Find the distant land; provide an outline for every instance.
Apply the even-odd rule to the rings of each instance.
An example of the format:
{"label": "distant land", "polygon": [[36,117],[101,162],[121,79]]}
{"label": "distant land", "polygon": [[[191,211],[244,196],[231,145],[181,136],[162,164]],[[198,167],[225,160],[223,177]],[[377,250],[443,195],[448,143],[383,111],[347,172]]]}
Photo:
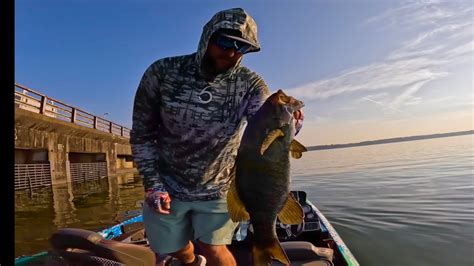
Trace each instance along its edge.
{"label": "distant land", "polygon": [[369,141],[365,141],[356,143],[338,144],[323,145],[313,146],[307,147],[308,151],[315,150],[335,149],[340,148],[344,148],[361,146],[374,145],[391,143],[400,142],[420,140],[426,139],[439,138],[457,136],[465,135],[474,134],[474,130],[469,130],[467,131],[463,131],[447,133],[424,135],[411,136],[407,137],[402,137],[385,139]]}

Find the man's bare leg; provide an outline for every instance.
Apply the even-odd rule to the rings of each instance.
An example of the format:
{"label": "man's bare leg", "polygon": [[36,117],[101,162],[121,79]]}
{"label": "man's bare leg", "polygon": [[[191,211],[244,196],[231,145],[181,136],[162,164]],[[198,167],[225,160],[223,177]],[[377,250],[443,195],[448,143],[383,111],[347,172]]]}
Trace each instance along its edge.
{"label": "man's bare leg", "polygon": [[212,245],[208,244],[198,241],[199,248],[201,252],[207,260],[207,265],[212,266],[236,266],[236,262],[231,252],[228,250],[226,245]]}
{"label": "man's bare leg", "polygon": [[184,248],[175,252],[168,254],[178,259],[184,264],[189,264],[191,265],[194,261],[195,260],[194,247],[193,243],[190,241]]}

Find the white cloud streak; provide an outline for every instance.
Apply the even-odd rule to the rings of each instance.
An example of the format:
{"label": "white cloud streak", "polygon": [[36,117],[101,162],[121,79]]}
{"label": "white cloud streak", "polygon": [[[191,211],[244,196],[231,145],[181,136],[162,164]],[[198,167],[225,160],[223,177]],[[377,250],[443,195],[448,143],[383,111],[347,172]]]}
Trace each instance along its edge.
{"label": "white cloud streak", "polygon": [[[349,93],[364,91],[375,91],[371,94],[377,94],[381,90],[388,90],[400,94],[392,99],[387,101],[388,107],[401,112],[398,108],[404,105],[412,105],[420,103],[423,99],[416,94],[429,82],[449,76],[449,66],[471,60],[474,53],[474,30],[472,18],[474,9],[468,3],[460,2],[450,3],[435,1],[418,1],[409,3],[397,8],[389,10],[382,14],[368,19],[364,25],[376,23],[389,27],[408,28],[412,31],[416,29],[418,33],[413,37],[400,43],[400,47],[389,54],[384,60],[349,70],[344,71],[338,75],[330,78],[313,82],[288,90],[291,95],[297,97],[308,100],[323,99]],[[374,98],[366,97],[366,100]]]}
{"label": "white cloud streak", "polygon": [[428,82],[430,80],[425,80],[418,82],[410,86],[401,94],[394,99],[389,105],[393,108],[398,108],[401,104],[409,102],[408,103],[410,104],[419,103],[420,98],[418,97],[414,98],[413,96],[418,90],[424,86],[424,84]]}
{"label": "white cloud streak", "polygon": [[385,103],[374,100],[368,97],[362,97],[361,99],[374,103],[377,105],[381,106],[384,109],[389,109],[395,111],[399,113],[405,114],[409,114],[408,113],[400,110],[392,106],[387,106]]}

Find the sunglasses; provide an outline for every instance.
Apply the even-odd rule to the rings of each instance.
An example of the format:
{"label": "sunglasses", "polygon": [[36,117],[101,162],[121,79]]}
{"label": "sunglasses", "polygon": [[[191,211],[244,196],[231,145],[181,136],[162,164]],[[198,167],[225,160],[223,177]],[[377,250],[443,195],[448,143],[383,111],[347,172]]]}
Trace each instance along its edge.
{"label": "sunglasses", "polygon": [[230,49],[234,49],[237,53],[245,54],[246,53],[250,50],[252,46],[250,44],[239,41],[225,36],[220,35],[219,37],[218,35],[215,41],[215,44],[224,50]]}

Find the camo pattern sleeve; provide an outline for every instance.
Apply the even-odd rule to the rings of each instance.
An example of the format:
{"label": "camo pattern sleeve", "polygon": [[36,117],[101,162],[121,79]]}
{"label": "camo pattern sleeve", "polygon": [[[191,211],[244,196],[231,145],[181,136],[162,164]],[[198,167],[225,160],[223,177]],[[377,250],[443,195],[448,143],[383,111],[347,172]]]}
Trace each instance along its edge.
{"label": "camo pattern sleeve", "polygon": [[257,75],[256,74],[257,78],[252,83],[250,87],[253,89],[249,92],[249,101],[246,110],[245,115],[248,119],[256,113],[258,109],[262,106],[266,99],[270,96],[270,92],[267,85],[266,84],[262,78]]}
{"label": "camo pattern sleeve", "polygon": [[159,119],[160,94],[159,89],[161,76],[159,69],[160,61],[157,61],[146,70],[140,82],[135,96],[133,114],[133,123],[130,140],[133,156],[138,169],[139,174],[143,176],[143,183],[145,190],[165,191],[163,184],[160,180],[159,173],[157,168],[158,164],[158,149],[157,142],[159,131]]}

